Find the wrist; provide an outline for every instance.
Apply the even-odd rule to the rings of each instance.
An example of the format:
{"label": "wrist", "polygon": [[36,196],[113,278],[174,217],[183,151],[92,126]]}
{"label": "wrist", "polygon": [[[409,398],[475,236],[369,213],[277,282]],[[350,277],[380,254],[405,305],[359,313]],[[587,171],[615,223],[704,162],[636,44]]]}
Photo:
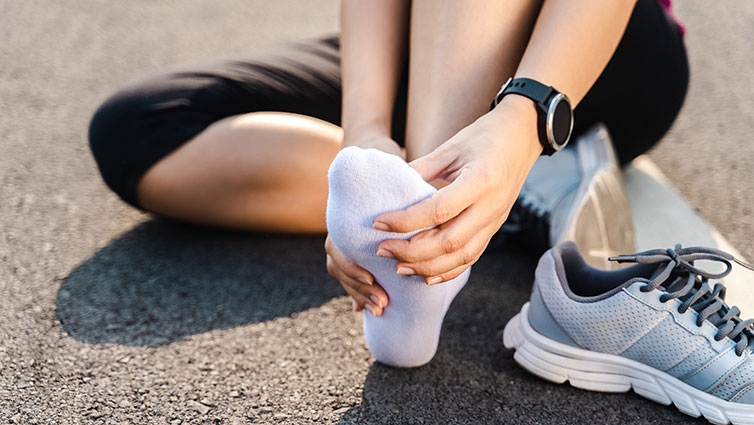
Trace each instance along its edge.
{"label": "wrist", "polygon": [[[527,153],[535,157],[539,156],[542,152],[543,148],[539,140],[538,127],[538,116],[535,103],[531,100],[522,96],[516,95],[509,95],[504,97],[500,103],[491,111],[487,114],[492,124],[500,134],[512,135],[516,146],[521,148]],[[510,137],[505,137],[506,141]]]}

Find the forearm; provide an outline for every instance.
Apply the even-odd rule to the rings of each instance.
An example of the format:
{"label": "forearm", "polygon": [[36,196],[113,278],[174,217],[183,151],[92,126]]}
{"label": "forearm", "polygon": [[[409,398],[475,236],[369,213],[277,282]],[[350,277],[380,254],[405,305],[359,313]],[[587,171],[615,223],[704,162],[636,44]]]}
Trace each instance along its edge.
{"label": "forearm", "polygon": [[401,72],[405,64],[410,1],[406,0],[342,0],[341,5],[341,30],[340,41],[343,99],[342,112],[342,126],[346,135],[353,132],[376,131],[389,138],[393,107]]}
{"label": "forearm", "polygon": [[[615,0],[605,1],[583,0],[545,0],[523,56],[514,76],[531,78],[553,87],[568,96],[574,108],[581,101],[603,71],[618,46],[630,18],[636,0]],[[540,155],[541,149],[536,130],[537,115],[529,100],[518,96],[506,96],[501,103],[485,117],[492,125],[517,134],[518,142],[513,147],[522,149],[522,156]]]}
{"label": "forearm", "polygon": [[604,69],[618,46],[630,18],[636,0],[614,0],[606,1],[584,0],[545,0],[528,45],[516,73],[516,77],[528,77],[554,87],[559,91],[566,94],[574,107],[582,100]]}

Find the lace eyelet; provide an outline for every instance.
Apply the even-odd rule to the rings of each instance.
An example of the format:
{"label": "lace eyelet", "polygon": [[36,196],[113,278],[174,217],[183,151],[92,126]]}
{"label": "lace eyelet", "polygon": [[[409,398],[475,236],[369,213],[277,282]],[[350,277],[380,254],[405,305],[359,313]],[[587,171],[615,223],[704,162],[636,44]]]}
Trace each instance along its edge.
{"label": "lace eyelet", "polygon": [[719,336],[722,334],[720,334],[719,333],[714,336],[714,340],[719,342],[720,341],[725,337],[723,337]]}
{"label": "lace eyelet", "polygon": [[659,301],[664,304],[665,303],[670,300],[666,297],[666,295],[664,294],[659,297]]}
{"label": "lace eyelet", "polygon": [[697,319],[696,324],[696,326],[700,328],[703,326],[703,322],[699,322]]}
{"label": "lace eyelet", "polygon": [[643,293],[647,293],[651,291],[645,289],[649,287],[649,285],[645,285],[641,287],[640,288],[639,290]]}

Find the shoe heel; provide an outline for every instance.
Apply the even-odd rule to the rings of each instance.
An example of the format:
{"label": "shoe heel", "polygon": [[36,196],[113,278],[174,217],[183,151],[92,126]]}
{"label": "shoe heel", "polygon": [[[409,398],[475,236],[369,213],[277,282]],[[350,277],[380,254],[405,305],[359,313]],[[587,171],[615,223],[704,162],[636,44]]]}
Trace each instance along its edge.
{"label": "shoe heel", "polygon": [[553,383],[561,384],[569,381],[572,386],[586,390],[604,392],[627,392],[632,388],[631,381],[627,376],[615,372],[612,367],[589,361],[580,360],[572,357],[567,357],[557,353],[557,349],[547,349],[548,345],[556,346],[562,344],[537,333],[526,323],[528,310],[528,302],[519,314],[509,321],[504,330],[504,345],[508,348],[515,348],[514,360],[525,369],[534,374]]}
{"label": "shoe heel", "polygon": [[582,175],[592,176],[587,183],[579,188],[581,203],[575,207],[569,216],[565,230],[558,241],[573,240],[581,250],[587,263],[594,267],[605,269],[621,268],[617,263],[607,261],[608,257],[626,252],[635,252],[635,238],[630,206],[623,182],[619,166],[608,131],[605,126],[600,124],[593,127],[581,137],[577,146]]}

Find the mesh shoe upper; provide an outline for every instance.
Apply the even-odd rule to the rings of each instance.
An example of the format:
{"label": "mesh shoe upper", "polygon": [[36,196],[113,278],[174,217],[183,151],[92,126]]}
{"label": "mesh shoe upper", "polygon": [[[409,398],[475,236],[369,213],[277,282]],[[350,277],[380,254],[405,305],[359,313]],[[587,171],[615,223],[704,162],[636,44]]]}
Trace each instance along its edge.
{"label": "mesh shoe upper", "polygon": [[[537,267],[534,292],[529,312],[530,322],[537,331],[556,340],[593,351],[622,356],[661,370],[701,390],[726,400],[754,404],[754,341],[751,322],[741,320],[735,307],[730,308],[723,303],[724,291],[721,287],[710,288],[706,277],[695,272],[705,273],[692,266],[696,255],[679,249],[680,255],[670,249],[677,258],[664,261],[659,252],[644,264],[610,272],[593,269],[583,262],[574,244],[564,243],[545,253]],[[692,260],[686,262],[694,271],[680,264],[685,257]],[[717,255],[718,251],[709,250],[701,256]],[[634,258],[621,257],[626,262]],[[534,303],[534,297],[542,298]]]}

